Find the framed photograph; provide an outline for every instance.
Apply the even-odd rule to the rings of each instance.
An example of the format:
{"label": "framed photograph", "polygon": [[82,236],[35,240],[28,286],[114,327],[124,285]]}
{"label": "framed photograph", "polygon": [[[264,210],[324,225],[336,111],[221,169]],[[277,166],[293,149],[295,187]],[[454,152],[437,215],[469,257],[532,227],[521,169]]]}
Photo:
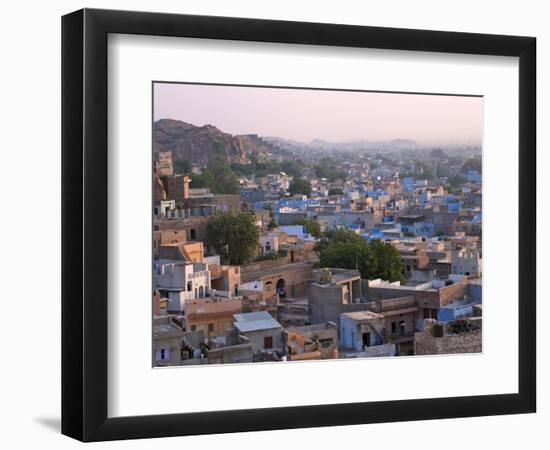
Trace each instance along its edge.
{"label": "framed photograph", "polygon": [[84,9],[62,17],[62,433],[83,441],[93,441],[523,413],[536,411],[536,179],[536,39],[527,37],[230,18]]}

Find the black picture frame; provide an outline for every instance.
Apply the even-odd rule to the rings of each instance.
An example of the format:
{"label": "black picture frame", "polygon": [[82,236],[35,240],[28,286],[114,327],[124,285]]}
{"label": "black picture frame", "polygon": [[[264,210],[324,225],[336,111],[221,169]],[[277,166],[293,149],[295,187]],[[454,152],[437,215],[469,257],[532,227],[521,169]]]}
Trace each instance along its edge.
{"label": "black picture frame", "polygon": [[[218,433],[479,416],[536,412],[536,406],[536,46],[536,39],[531,37],[462,33],[234,18],[84,9],[62,17],[62,433],[83,441],[91,441]],[[307,406],[109,418],[107,414],[108,384],[107,378],[108,352],[107,321],[107,198],[107,36],[111,33],[248,41],[489,55],[515,56],[519,58],[519,235],[519,380],[518,393],[491,395]]]}

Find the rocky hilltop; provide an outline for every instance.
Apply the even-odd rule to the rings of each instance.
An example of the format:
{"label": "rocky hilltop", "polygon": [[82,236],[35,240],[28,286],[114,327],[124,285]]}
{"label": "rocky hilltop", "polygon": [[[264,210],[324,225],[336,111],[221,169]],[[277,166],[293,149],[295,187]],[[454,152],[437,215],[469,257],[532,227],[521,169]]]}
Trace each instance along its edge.
{"label": "rocky hilltop", "polygon": [[272,145],[255,135],[233,135],[223,132],[212,125],[197,126],[181,121],[169,119],[161,119],[154,123],[153,131],[154,135],[154,151],[165,150],[171,150],[173,160],[189,160],[194,163],[207,163],[210,159],[221,158],[227,163],[247,163],[252,156],[262,161],[268,156]]}

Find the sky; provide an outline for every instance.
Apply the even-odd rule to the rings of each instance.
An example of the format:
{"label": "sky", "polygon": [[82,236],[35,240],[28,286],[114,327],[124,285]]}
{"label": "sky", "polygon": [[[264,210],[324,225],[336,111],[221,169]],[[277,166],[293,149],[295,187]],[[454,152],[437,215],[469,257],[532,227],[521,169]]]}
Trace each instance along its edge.
{"label": "sky", "polygon": [[261,136],[272,136],[309,143],[313,138],[333,142],[343,142],[361,140],[372,140],[411,139],[424,144],[465,144],[480,145],[482,139],[483,101],[481,97],[405,94],[374,92],[318,90],[163,83],[154,83],[154,121],[164,118],[180,120],[198,126],[210,124],[229,134],[257,134]]}

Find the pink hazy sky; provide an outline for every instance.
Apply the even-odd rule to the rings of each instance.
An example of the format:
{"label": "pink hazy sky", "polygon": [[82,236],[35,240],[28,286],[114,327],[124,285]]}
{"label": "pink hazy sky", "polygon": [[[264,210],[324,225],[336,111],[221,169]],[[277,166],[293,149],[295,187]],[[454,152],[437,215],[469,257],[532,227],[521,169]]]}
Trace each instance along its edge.
{"label": "pink hazy sky", "polygon": [[465,143],[477,145],[481,143],[483,118],[483,98],[476,97],[319,90],[202,85],[167,83],[154,83],[154,120],[165,118],[181,120],[199,126],[210,124],[230,134],[257,134],[261,136],[273,136],[307,142],[315,138],[330,141],[412,139],[422,143]]}

